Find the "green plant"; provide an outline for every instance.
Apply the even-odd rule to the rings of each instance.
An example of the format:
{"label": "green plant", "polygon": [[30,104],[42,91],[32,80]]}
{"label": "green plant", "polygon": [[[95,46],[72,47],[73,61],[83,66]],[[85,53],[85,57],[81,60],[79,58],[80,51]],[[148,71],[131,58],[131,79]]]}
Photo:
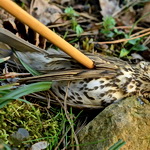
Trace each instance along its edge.
{"label": "green plant", "polygon": [[138,39],[130,40],[128,41],[121,50],[120,53],[120,57],[124,57],[128,55],[130,52],[135,51],[137,52],[146,50],[149,48],[141,44],[143,40],[142,38],[136,38]]}
{"label": "green plant", "polygon": [[70,19],[71,19],[72,28],[76,33],[78,37],[81,33],[83,33],[84,32],[82,28],[78,23],[76,17],[79,16],[74,10],[72,7],[67,7],[64,12],[65,12],[65,15]]}
{"label": "green plant", "polygon": [[[2,122],[0,126],[0,136],[3,143],[18,147],[23,146],[23,148],[27,142],[31,145],[36,141],[46,140],[50,143],[54,143],[54,139],[57,137],[59,140],[59,135],[61,127],[59,123],[61,122],[60,119],[61,118],[60,114],[57,109],[58,115],[55,110],[56,115],[52,113],[51,112],[51,116],[50,116],[46,113],[47,111],[37,105],[38,106],[34,106],[31,104],[26,103],[19,101],[15,101],[0,109],[0,121]],[[21,138],[19,130],[24,130],[21,135],[25,138]],[[24,131],[28,132],[29,136],[26,136],[25,132]]]}
{"label": "green plant", "polygon": [[93,52],[92,51],[94,48],[94,44],[92,43],[93,41],[93,39],[88,39],[90,38],[86,37],[85,40],[82,41],[83,45],[82,43],[83,47],[83,49],[89,52]]}
{"label": "green plant", "polygon": [[51,85],[51,82],[37,82],[39,83],[35,83],[23,86],[18,88],[14,90],[10,89],[12,88],[12,85],[8,85],[0,86],[0,108],[4,107],[7,104],[13,100],[19,99],[21,97],[27,95],[31,93],[42,91],[44,91],[50,89]]}
{"label": "green plant", "polygon": [[117,142],[107,150],[119,150],[122,146],[126,144],[127,143],[122,140],[120,140]]}
{"label": "green plant", "polygon": [[[120,36],[123,38],[129,39],[131,34],[133,30],[133,28],[131,28],[131,30],[128,34],[123,31],[121,31],[115,28],[116,23],[114,18],[113,18],[110,16],[103,18],[103,24],[102,22],[103,28],[102,30],[101,28],[101,33],[102,33],[108,38],[113,38],[113,39],[117,37],[120,38]],[[143,41],[143,38],[135,38],[137,39],[130,40],[122,44],[120,49],[120,53],[119,57],[125,57],[130,53],[133,51],[140,52],[138,51],[143,51],[149,48],[145,47],[147,46],[142,45]],[[137,23],[136,21],[135,25]],[[135,26],[134,24],[133,27]]]}
{"label": "green plant", "polygon": [[104,18],[103,17],[103,21],[102,24],[104,29],[101,29],[101,33],[103,33],[106,37],[110,37],[109,38],[114,36],[114,32],[112,31],[111,31],[115,26],[116,23],[113,17],[109,16]]}

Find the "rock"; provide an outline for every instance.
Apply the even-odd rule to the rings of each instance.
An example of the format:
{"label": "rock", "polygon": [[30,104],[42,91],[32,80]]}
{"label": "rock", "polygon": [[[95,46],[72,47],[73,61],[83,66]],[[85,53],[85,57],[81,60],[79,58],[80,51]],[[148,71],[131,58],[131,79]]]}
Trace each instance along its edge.
{"label": "rock", "polygon": [[81,150],[107,150],[120,139],[121,139],[127,143],[121,147],[120,150],[150,150],[150,144],[149,140],[150,134],[150,105],[148,104],[143,103],[143,104],[135,98],[131,97],[117,103],[115,103],[109,106],[99,114],[91,122],[86,125],[84,129],[78,134],[79,142],[81,145]]}

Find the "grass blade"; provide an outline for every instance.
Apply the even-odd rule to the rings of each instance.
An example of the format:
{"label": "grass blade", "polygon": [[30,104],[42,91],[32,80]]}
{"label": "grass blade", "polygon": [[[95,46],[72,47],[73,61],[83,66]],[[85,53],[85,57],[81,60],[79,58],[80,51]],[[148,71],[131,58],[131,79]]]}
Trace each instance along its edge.
{"label": "grass blade", "polygon": [[0,108],[1,108],[5,105],[11,101],[15,99],[17,99],[23,96],[27,95],[31,93],[42,91],[44,91],[50,89],[51,85],[51,82],[37,82],[39,83],[35,83],[27,85],[24,86],[14,90],[8,93],[2,97],[0,99]]}
{"label": "grass blade", "polygon": [[122,146],[126,144],[127,143],[122,140],[119,140],[119,141],[109,148],[108,150],[119,150]]}

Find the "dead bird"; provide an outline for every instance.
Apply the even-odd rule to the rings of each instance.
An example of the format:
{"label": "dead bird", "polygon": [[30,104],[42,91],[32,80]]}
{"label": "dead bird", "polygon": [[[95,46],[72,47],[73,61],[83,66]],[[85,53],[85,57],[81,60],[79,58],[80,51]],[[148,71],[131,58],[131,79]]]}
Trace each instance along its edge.
{"label": "dead bird", "polygon": [[58,97],[62,99],[66,99],[67,103],[79,105],[98,106],[105,107],[110,104],[117,101],[129,96],[135,95],[145,99],[150,98],[150,62],[142,61],[136,65],[130,64],[118,58],[100,55],[86,54],[89,58],[93,60],[95,67],[94,69],[87,69],[83,66],[62,52],[54,50],[45,51],[15,36],[8,31],[4,29],[0,29],[0,41],[5,43],[15,48],[16,53],[18,57],[32,68],[44,74],[40,76],[27,78],[24,80],[30,80],[34,81],[38,80],[53,81],[52,90]]}

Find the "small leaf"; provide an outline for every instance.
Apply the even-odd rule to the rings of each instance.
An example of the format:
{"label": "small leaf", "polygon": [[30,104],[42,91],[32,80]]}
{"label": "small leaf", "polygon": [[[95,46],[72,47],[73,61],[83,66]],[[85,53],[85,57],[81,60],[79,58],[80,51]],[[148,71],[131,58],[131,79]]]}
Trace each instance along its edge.
{"label": "small leaf", "polygon": [[115,25],[116,23],[115,19],[111,16],[106,16],[108,17],[103,18],[103,24],[104,28],[108,30],[108,29],[112,29]]}
{"label": "small leaf", "polygon": [[101,33],[105,34],[106,37],[113,37],[114,35],[114,33],[112,31],[103,29],[102,28]]}
{"label": "small leaf", "polygon": [[70,17],[72,17],[79,16],[72,7],[67,7],[64,12],[66,13],[64,14],[66,14]]}
{"label": "small leaf", "polygon": [[127,56],[130,52],[130,51],[124,48],[122,50],[121,48],[120,56],[118,57],[123,57]]}
{"label": "small leaf", "polygon": [[114,36],[114,33],[110,31],[107,35],[107,37],[111,37],[110,38]]}
{"label": "small leaf", "polygon": [[130,50],[139,51],[143,51],[148,49],[149,48],[143,45],[140,44],[135,46]]}
{"label": "small leaf", "polygon": [[125,32],[121,31],[119,31],[119,30],[115,28],[114,31],[117,35],[125,35]]}
{"label": "small leaf", "polygon": [[76,28],[76,32],[78,36],[82,33],[84,32],[81,26],[79,25],[77,25]]}
{"label": "small leaf", "polygon": [[128,43],[134,45],[140,40],[142,39],[138,38],[137,39],[129,40]]}

